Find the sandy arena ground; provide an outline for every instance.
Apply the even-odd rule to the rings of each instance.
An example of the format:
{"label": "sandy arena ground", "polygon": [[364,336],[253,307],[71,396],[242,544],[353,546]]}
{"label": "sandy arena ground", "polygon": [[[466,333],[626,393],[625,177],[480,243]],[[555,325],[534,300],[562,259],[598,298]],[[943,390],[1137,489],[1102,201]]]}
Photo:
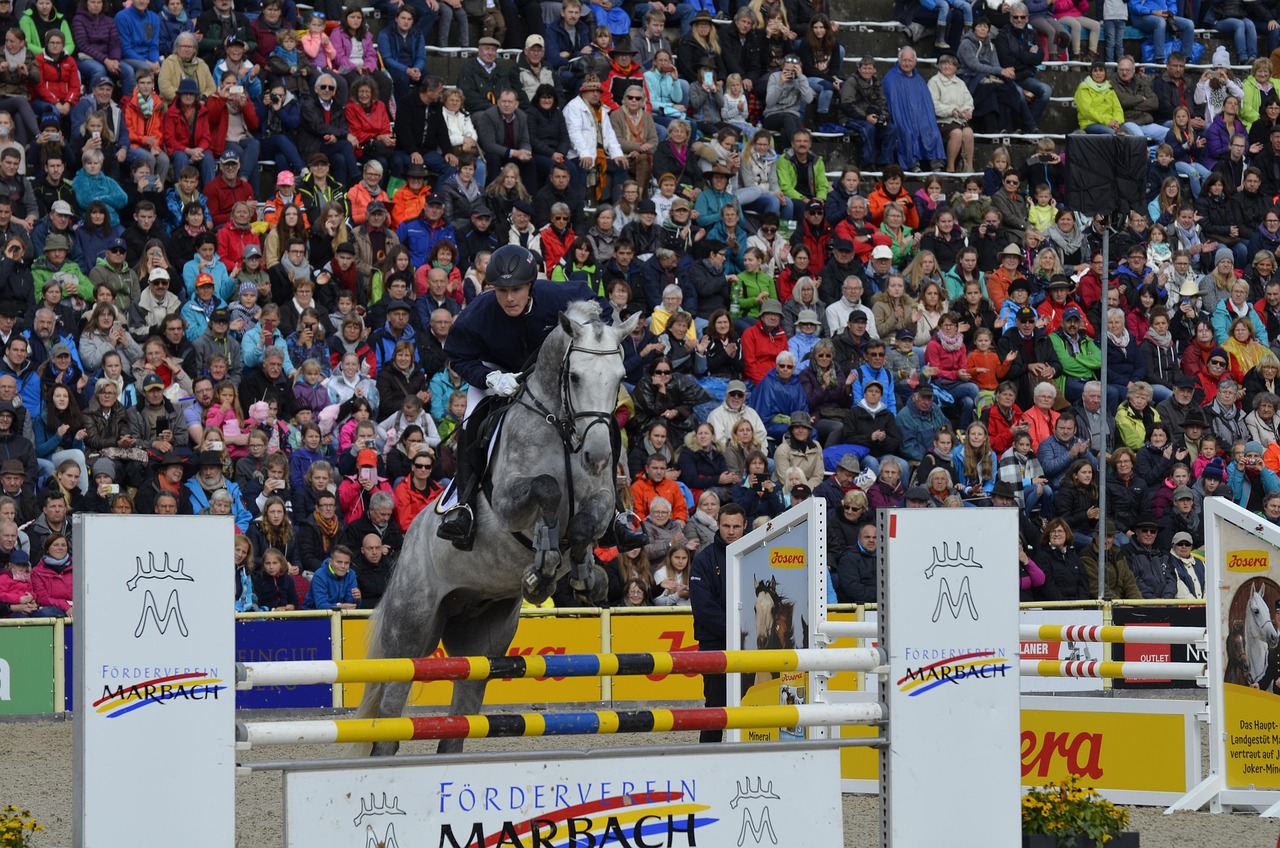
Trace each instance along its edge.
{"label": "sandy arena ground", "polygon": [[[1,802],[28,808],[48,830],[37,841],[36,848],[58,848],[71,845],[72,727],[71,721],[11,722],[0,726],[0,761],[8,763]],[[1280,822],[1243,814],[1213,816],[1206,813],[1190,813],[1167,816],[1152,808],[1134,808],[1131,828],[1140,832],[1143,848],[1274,848],[1280,831]],[[279,773],[258,773],[236,779],[238,846],[245,848],[274,848],[283,844],[281,781]],[[468,744],[468,751],[502,751],[640,745],[636,737],[580,737],[573,739],[541,739],[479,740]],[[879,807],[874,797],[844,796],[845,846],[872,846],[878,844]],[[241,761],[326,758],[337,755],[333,746],[300,746],[288,748],[268,749],[242,754]],[[696,733],[664,734],[662,743],[696,743]],[[403,745],[405,753],[430,753],[435,744],[423,742]],[[192,821],[200,816],[199,798],[192,798]],[[124,835],[129,829],[123,821],[121,846],[137,844]]]}

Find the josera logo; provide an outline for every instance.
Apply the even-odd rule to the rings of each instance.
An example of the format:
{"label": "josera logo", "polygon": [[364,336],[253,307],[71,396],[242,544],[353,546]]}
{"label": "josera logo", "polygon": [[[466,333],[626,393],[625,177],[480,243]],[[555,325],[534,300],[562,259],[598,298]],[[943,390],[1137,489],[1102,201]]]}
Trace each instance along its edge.
{"label": "josera logo", "polygon": [[1074,733],[1049,731],[1040,736],[1030,730],[1021,732],[1021,766],[1023,778],[1034,773],[1041,778],[1049,776],[1055,760],[1060,758],[1068,775],[1096,780],[1100,779],[1104,772],[1101,762],[1103,735],[1099,733]]}
{"label": "josera logo", "polygon": [[1250,573],[1267,571],[1269,567],[1269,561],[1268,552],[1261,550],[1242,550],[1228,552],[1226,560],[1226,567],[1228,571]]}
{"label": "josera logo", "polygon": [[806,554],[803,548],[776,548],[769,551],[769,567],[779,569],[803,569],[806,564]]}

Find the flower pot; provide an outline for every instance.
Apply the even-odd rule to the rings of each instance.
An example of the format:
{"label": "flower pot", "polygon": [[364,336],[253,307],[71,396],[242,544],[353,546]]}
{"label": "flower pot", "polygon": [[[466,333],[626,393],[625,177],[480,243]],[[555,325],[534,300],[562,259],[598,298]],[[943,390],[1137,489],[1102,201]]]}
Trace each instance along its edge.
{"label": "flower pot", "polygon": [[[1063,836],[1039,834],[1023,834],[1022,839],[1022,848],[1095,848],[1096,843],[1083,834],[1075,834]],[[1139,836],[1137,832],[1126,831],[1115,834],[1113,839],[1106,844],[1106,848],[1139,848]]]}

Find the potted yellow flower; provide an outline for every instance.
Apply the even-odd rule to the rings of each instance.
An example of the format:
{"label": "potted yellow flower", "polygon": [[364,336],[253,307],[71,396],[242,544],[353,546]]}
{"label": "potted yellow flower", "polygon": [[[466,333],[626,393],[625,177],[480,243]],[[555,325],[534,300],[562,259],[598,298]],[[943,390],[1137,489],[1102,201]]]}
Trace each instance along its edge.
{"label": "potted yellow flower", "polygon": [[1122,832],[1129,820],[1129,812],[1104,799],[1091,789],[1081,787],[1077,778],[1073,777],[1063,782],[1056,782],[1030,790],[1022,798],[1023,848],[1093,848],[1104,845],[1108,848],[1139,848],[1138,833]]}
{"label": "potted yellow flower", "polygon": [[29,811],[10,805],[0,808],[0,848],[30,848],[33,844],[31,838],[35,833],[44,831],[44,827],[37,823]]}

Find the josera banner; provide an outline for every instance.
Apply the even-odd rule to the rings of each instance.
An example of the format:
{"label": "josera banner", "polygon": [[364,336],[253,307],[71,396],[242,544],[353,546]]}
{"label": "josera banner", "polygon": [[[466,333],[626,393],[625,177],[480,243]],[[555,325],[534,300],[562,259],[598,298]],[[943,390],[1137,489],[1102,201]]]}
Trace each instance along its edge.
{"label": "josera banner", "polygon": [[53,710],[54,683],[53,678],[53,628],[46,626],[16,627],[0,627],[0,715],[14,715],[47,713]]}
{"label": "josera banner", "polygon": [[[325,618],[299,620],[257,619],[238,621],[236,629],[236,662],[272,662],[334,659],[330,620]],[[267,687],[237,692],[236,705],[238,709],[298,708],[331,708],[333,704],[332,687],[327,685]]]}
{"label": "josera banner", "polygon": [[1210,651],[1219,652],[1219,662],[1209,670],[1216,677],[1220,670],[1223,703],[1221,737],[1225,743],[1225,780],[1227,788],[1280,789],[1280,697],[1277,693],[1280,663],[1280,631],[1275,623],[1280,619],[1280,550],[1264,538],[1223,520],[1218,531],[1216,581],[1219,587],[1217,627],[1209,630]]}
{"label": "josera banner", "polygon": [[[1112,606],[1112,623],[1116,625],[1169,626],[1204,627],[1206,620],[1205,606],[1187,607],[1134,607]],[[1110,644],[1111,660],[1131,662],[1207,662],[1207,652],[1196,645],[1145,644],[1126,644]],[[1196,682],[1191,680],[1137,680],[1117,679],[1112,682],[1113,688],[1156,689],[1180,688],[1185,689],[1197,689]]]}
{"label": "josera banner", "polygon": [[[594,616],[581,618],[557,618],[533,617],[521,619],[508,655],[580,654],[602,652],[600,620]],[[592,702],[602,700],[601,678],[498,680],[490,683],[485,693],[485,705]],[[342,623],[342,656],[346,659],[362,659],[366,657],[366,619],[344,619]],[[409,704],[417,706],[438,706],[448,704],[452,696],[452,682],[417,683],[412,687]],[[363,684],[343,685],[342,702],[343,706],[357,706],[363,694]],[[443,649],[438,649],[432,656],[445,656]]]}
{"label": "josera banner", "polygon": [[[1026,695],[1022,696],[1020,752],[1022,787],[1033,787],[1073,777],[1115,802],[1148,805],[1165,805],[1173,802],[1200,779],[1200,741],[1196,714],[1204,706],[1194,701],[1161,701],[1146,699],[1069,698]],[[841,751],[843,791],[861,794],[877,793],[877,753],[871,748],[848,748]],[[851,726],[840,728],[841,738],[859,738],[877,735],[874,727]]]}

